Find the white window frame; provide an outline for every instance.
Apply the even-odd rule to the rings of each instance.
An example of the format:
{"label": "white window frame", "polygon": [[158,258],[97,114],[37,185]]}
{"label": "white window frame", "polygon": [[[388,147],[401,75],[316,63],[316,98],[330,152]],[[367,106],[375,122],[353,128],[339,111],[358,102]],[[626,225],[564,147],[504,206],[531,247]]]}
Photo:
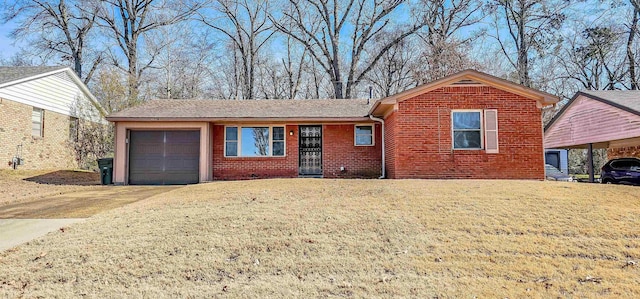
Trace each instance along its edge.
{"label": "white window frame", "polygon": [[[375,144],[375,126],[372,124],[355,124],[354,127],[354,146],[374,146]],[[357,127],[371,127],[371,144],[358,144],[357,141],[358,134],[357,133]],[[363,135],[365,134],[361,134],[359,135]]]}
{"label": "white window frame", "polygon": [[[33,137],[38,138],[43,138],[44,136],[44,109],[33,107],[32,110],[31,129],[31,133]],[[33,129],[33,125],[36,124],[33,119],[33,113],[37,111],[39,111],[40,115],[39,126],[39,135],[34,135]]]}
{"label": "white window frame", "polygon": [[[483,109],[457,109],[455,110],[451,110],[451,117],[450,121],[451,125],[451,145],[453,150],[484,150],[484,140],[485,136],[484,129],[484,116]],[[471,130],[470,129],[466,130],[456,130],[454,127],[454,113],[460,113],[463,112],[477,112],[480,116],[480,128]],[[479,131],[480,135],[480,148],[455,148],[455,131]]]}
{"label": "white window frame", "polygon": [[[249,125],[224,125],[224,138],[223,142],[224,144],[223,149],[225,158],[277,158],[287,157],[287,152],[286,148],[287,138],[286,125],[270,125],[253,124]],[[256,127],[265,127],[269,129],[269,154],[264,156],[242,156],[242,128],[254,128]],[[227,127],[233,127],[237,128],[237,156],[228,156],[226,151],[227,137],[226,139]],[[284,155],[274,156],[273,153],[273,128],[283,128],[283,137],[284,135],[283,143],[283,147]]]}

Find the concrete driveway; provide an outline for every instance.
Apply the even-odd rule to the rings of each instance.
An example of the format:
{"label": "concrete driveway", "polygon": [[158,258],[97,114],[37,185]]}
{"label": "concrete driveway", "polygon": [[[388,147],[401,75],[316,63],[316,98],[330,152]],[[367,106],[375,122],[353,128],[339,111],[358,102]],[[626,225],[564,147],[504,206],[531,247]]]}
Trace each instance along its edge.
{"label": "concrete driveway", "polygon": [[8,249],[74,223],[101,212],[119,207],[179,188],[182,186],[115,186],[96,190],[76,192],[53,196],[36,200],[0,206],[0,251]]}

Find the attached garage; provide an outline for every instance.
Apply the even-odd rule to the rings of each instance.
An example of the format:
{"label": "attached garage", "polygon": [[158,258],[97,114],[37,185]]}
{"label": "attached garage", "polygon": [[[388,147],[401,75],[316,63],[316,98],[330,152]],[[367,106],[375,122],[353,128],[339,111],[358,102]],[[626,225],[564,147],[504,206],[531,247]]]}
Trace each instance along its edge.
{"label": "attached garage", "polygon": [[200,142],[200,130],[176,130],[156,131],[130,130],[129,135],[129,184],[135,185],[142,184],[170,185],[175,184],[190,184],[199,182]]}

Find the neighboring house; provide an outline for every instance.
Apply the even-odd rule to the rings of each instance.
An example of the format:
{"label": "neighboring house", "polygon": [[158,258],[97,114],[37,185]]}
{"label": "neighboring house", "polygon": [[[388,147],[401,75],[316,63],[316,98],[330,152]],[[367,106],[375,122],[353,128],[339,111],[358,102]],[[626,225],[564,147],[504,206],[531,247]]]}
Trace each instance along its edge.
{"label": "neighboring house", "polygon": [[557,103],[557,97],[476,71],[467,70],[375,102],[364,99],[324,100],[157,100],[107,116],[116,126],[114,181],[118,184],[171,184],[203,182],[211,180],[311,176],[329,178],[369,178],[376,177],[399,178],[445,178],[544,179],[544,154],[542,138],[541,107]]}
{"label": "neighboring house", "polygon": [[[581,91],[575,94],[571,100],[558,112],[545,128],[544,140],[546,148],[560,148],[564,149],[579,148],[585,149],[606,148],[608,159],[627,157],[640,157],[640,91],[634,90],[629,91],[611,90],[604,91]],[[591,177],[593,178],[593,165],[589,165]]]}
{"label": "neighboring house", "polygon": [[568,162],[568,150],[564,149],[545,149],[545,163],[553,166],[565,174],[569,175]]}
{"label": "neighboring house", "polygon": [[78,118],[76,111],[77,101],[87,101],[91,107],[97,107],[101,109],[95,98],[70,68],[66,67],[0,67],[0,168],[45,169],[76,168],[77,164],[70,143],[76,139]]}
{"label": "neighboring house", "polygon": [[549,148],[586,148],[590,145],[594,148],[607,148],[608,158],[629,157],[640,157],[640,91],[611,91],[583,91],[576,93],[572,99],[561,109],[545,128],[545,145]]}

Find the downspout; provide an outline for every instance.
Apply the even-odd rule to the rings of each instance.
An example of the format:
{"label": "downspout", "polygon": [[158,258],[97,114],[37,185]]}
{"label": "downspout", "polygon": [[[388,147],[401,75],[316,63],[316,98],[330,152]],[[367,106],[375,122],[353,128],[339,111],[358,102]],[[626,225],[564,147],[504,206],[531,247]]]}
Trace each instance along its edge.
{"label": "downspout", "polygon": [[380,179],[384,179],[386,175],[385,170],[385,123],[383,119],[374,117],[373,115],[368,115],[371,120],[377,121],[381,123],[381,133],[382,139],[381,137],[382,149],[382,157],[381,155],[382,160],[381,173],[383,174],[378,178]]}

